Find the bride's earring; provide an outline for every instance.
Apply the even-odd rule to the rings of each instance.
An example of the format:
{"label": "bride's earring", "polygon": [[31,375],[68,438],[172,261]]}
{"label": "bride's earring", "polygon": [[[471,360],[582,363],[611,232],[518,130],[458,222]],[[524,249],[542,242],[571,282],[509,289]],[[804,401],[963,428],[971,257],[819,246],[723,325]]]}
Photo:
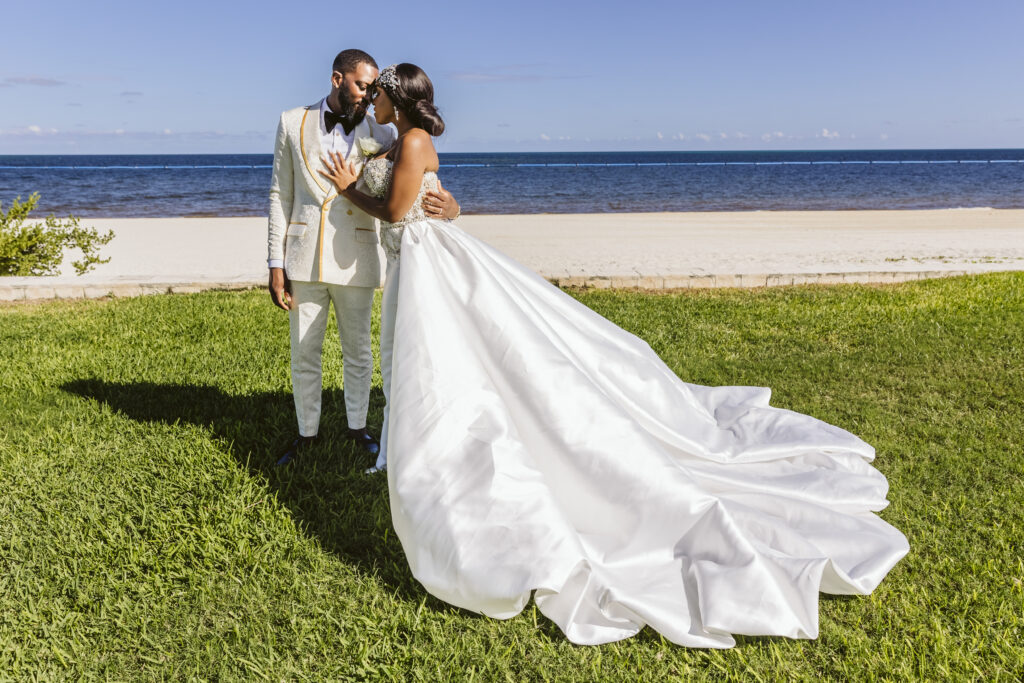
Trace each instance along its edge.
{"label": "bride's earring", "polygon": [[395,120],[396,124],[398,123],[399,119],[399,110],[396,108],[395,107],[394,112]]}

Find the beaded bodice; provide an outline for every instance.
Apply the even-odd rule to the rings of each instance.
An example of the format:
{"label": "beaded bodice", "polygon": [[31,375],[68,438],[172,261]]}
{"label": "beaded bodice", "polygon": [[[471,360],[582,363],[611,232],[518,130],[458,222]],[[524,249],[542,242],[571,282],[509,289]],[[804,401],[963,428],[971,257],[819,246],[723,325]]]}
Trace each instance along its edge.
{"label": "beaded bodice", "polygon": [[[396,223],[381,222],[381,243],[388,259],[398,258],[405,224],[426,219],[422,203],[425,193],[437,189],[439,183],[435,172],[429,171],[424,174],[419,192],[411,208],[403,218]],[[377,157],[366,162],[363,172],[364,181],[371,194],[376,197],[384,197],[391,183],[393,162],[385,157]]]}

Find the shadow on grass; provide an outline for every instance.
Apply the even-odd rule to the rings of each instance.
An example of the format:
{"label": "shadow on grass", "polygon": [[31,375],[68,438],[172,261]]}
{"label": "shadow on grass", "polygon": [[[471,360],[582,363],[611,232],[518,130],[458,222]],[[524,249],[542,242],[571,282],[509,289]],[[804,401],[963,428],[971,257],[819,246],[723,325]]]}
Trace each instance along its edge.
{"label": "shadow on grass", "polygon": [[[362,474],[373,459],[345,438],[344,395],[341,390],[324,390],[319,444],[299,461],[283,468],[274,466],[279,452],[295,435],[294,406],[291,393],[278,392],[233,396],[215,387],[141,382],[118,383],[95,379],[83,379],[63,384],[63,391],[105,404],[131,420],[171,425],[186,423],[208,428],[250,472],[260,475],[304,530],[315,535],[321,546],[364,574],[375,576],[395,595],[413,603],[425,599],[434,611],[477,616],[429,596],[411,574],[401,546],[392,530],[386,477]],[[538,622],[538,631],[551,643],[565,640],[555,623],[545,619]],[[383,405],[383,393],[377,388],[371,394],[369,424],[379,424]],[[662,639],[653,629],[645,628],[635,637],[638,642],[655,643]],[[748,646],[773,640],[755,636],[737,636],[737,645]],[[854,596],[820,595],[823,600],[853,600]]]}
{"label": "shadow on grass", "polygon": [[[303,529],[317,538],[321,546],[362,572],[379,578],[391,591],[411,600],[420,601],[425,593],[411,575],[400,545],[392,529],[386,477],[363,474],[375,459],[346,438],[344,391],[328,389],[323,392],[323,410],[318,443],[298,461],[284,467],[275,467],[278,456],[296,434],[294,403],[290,392],[273,392],[233,396],[216,387],[142,382],[120,383],[96,379],[80,379],[62,385],[66,392],[102,403],[134,421],[172,425],[184,423],[207,428],[244,467],[261,476]],[[381,390],[375,388],[371,394],[369,423],[373,432],[380,423],[384,401]]]}

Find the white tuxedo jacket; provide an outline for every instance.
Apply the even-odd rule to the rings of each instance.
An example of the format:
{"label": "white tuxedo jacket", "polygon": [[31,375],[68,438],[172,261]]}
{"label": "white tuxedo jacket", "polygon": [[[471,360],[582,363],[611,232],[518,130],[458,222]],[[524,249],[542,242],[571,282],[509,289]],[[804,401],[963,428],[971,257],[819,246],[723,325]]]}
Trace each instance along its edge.
{"label": "white tuxedo jacket", "polygon": [[[378,241],[378,221],[338,194],[333,184],[317,172],[322,169],[319,119],[320,101],[309,106],[293,109],[282,113],[276,136],[268,225],[268,259],[283,259],[286,275],[292,280],[345,285],[377,287],[382,279]],[[396,135],[391,128],[379,125],[368,116],[356,126],[354,141],[347,159],[359,159],[362,155],[358,142],[359,138],[374,137],[385,149],[393,143]]]}

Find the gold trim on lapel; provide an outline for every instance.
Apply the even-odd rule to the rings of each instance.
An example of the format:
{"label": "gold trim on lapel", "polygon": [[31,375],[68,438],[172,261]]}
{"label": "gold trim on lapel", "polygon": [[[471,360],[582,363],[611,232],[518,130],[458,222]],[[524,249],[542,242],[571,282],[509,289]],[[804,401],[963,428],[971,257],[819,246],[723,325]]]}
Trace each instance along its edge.
{"label": "gold trim on lapel", "polygon": [[[300,126],[300,150],[308,173],[316,185],[325,195],[321,205],[319,227],[317,239],[317,281],[323,281],[323,254],[325,246],[324,234],[325,224],[332,201],[338,196],[333,185],[325,185],[317,171],[323,167],[321,160],[322,148],[320,142],[319,112],[322,101],[306,108]],[[310,112],[315,112],[314,116],[310,116]]]}
{"label": "gold trim on lapel", "polygon": [[324,201],[321,207],[320,223],[318,237],[318,267],[317,282],[323,282],[323,262],[324,240],[324,229],[326,218],[329,212],[329,207],[332,201],[338,195],[329,195]]}
{"label": "gold trim on lapel", "polygon": [[[322,151],[320,143],[319,118],[319,104],[306,107],[300,127],[300,148],[307,171],[318,187],[326,194],[330,194],[328,187],[324,185],[317,171],[322,165],[320,158]],[[313,118],[309,116],[310,111],[316,108],[316,114]],[[312,168],[311,156],[315,161],[317,169]]]}

